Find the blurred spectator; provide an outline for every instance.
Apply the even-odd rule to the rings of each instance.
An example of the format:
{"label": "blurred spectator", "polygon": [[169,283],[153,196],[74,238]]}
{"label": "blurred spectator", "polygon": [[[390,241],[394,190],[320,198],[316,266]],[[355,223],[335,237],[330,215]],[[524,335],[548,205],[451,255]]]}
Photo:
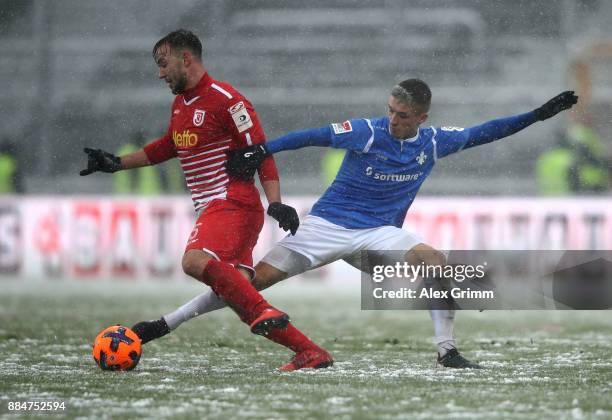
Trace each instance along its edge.
{"label": "blurred spectator", "polygon": [[16,144],[9,139],[5,138],[0,145],[0,194],[6,194],[25,193],[23,174]]}
{"label": "blurred spectator", "polygon": [[[182,193],[185,189],[182,174],[177,162],[173,161],[168,163],[162,167],[149,166],[141,167],[134,171],[119,171],[114,174],[115,188],[115,192],[119,194],[136,194],[148,196],[166,193]],[[139,150],[147,142],[144,134],[138,132],[133,135],[130,143],[125,144],[118,149],[117,156],[125,155]]]}
{"label": "blurred spectator", "polygon": [[566,195],[572,193],[593,193],[606,191],[608,187],[608,165],[605,155],[605,148],[596,132],[587,125],[580,123],[571,124],[567,131],[560,136],[556,148],[545,153],[537,161],[537,174],[541,191],[544,195]]}
{"label": "blurred spectator", "polygon": [[321,167],[323,178],[324,183],[326,188],[331,185],[337,174],[344,159],[345,154],[345,150],[339,149],[329,149],[323,156],[321,163]]}
{"label": "blurred spectator", "polygon": [[167,162],[163,165],[159,167],[161,174],[162,183],[164,192],[168,194],[181,194],[187,192],[187,190],[184,176],[178,159],[174,159]]}

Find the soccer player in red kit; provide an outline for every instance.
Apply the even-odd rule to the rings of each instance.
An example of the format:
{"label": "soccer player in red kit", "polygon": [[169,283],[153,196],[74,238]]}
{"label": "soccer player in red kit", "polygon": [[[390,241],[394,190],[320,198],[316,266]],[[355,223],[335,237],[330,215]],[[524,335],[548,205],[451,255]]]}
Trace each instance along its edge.
{"label": "soccer player in red kit", "polygon": [[[202,46],[197,36],[187,30],[177,30],[158,41],[153,48],[153,56],[159,69],[159,78],[164,80],[175,96],[169,127],[165,135],[133,153],[118,157],[99,149],[84,149],[88,156],[88,167],[80,173],[84,176],[96,171],[109,172],[157,164],[177,156],[182,167],[198,217],[187,244],[181,264],[185,273],[206,284],[233,309],[255,334],[260,334],[293,350],[297,354],[289,365],[292,369],[306,367],[327,367],[333,362],[330,356],[289,323],[288,316],[267,303],[247,278],[254,276],[252,253],[263,225],[263,208],[254,181],[228,177],[225,170],[226,152],[266,141],[263,130],[250,102],[229,84],[213,79],[206,71],[201,60]],[[259,172],[262,185],[269,203],[268,214],[279,222],[280,227],[295,233],[300,223],[295,209],[281,203],[277,169],[271,156],[264,163]],[[133,327],[144,343],[149,340],[140,322]]]}

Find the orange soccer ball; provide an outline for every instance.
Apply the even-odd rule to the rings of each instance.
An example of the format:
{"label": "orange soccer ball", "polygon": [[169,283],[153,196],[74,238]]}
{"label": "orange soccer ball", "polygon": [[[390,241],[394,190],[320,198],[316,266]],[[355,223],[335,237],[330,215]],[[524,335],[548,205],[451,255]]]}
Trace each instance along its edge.
{"label": "orange soccer ball", "polygon": [[94,341],[93,350],[93,357],[99,367],[103,370],[119,370],[126,371],[134,369],[138,363],[140,359],[142,351],[140,338],[130,329],[125,326],[118,325],[108,327],[98,334]]}

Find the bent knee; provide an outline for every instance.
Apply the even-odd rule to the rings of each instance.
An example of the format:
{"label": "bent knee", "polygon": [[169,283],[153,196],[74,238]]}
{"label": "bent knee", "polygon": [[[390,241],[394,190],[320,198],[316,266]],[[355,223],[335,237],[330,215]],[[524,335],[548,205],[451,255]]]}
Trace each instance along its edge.
{"label": "bent knee", "polygon": [[434,266],[442,266],[446,264],[447,258],[446,260],[446,255],[442,253],[443,252],[437,250],[433,250],[433,251],[428,252],[425,258],[424,259],[425,264],[427,265]]}
{"label": "bent knee", "polygon": [[419,244],[406,253],[406,261],[412,264],[417,264],[422,262],[427,265],[434,266],[442,266],[446,264],[447,260],[446,255],[442,252],[434,248],[424,244]]}
{"label": "bent knee", "polygon": [[183,255],[182,262],[182,268],[184,273],[199,280],[210,258],[207,254],[201,251],[195,250],[191,250]]}
{"label": "bent knee", "polygon": [[259,262],[255,268],[256,272],[256,275],[252,283],[254,287],[258,290],[262,290],[267,288],[287,278],[288,277],[287,273],[281,271],[271,265],[264,262]]}

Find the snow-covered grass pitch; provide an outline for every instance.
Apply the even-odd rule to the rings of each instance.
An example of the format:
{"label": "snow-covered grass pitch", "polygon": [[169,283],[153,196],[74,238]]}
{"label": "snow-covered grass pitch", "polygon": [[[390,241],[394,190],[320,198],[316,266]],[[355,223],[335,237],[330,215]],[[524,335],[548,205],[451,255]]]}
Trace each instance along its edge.
{"label": "snow-covered grass pitch", "polygon": [[0,292],[0,417],[11,418],[7,404],[12,401],[65,401],[63,416],[95,418],[374,418],[378,419],[413,418],[612,418],[612,312],[572,312],[518,311],[458,312],[457,332],[463,353],[488,368],[482,371],[435,369],[431,322],[426,312],[404,311],[360,311],[358,281],[332,287],[317,281],[310,284],[290,280],[264,293],[270,302],[288,311],[297,326],[332,353],[337,361],[331,369],[278,373],[275,369],[291,358],[287,350],[253,334],[227,309],[203,316],[184,325],[169,336],[145,345],[140,365],[133,372],[103,372],[96,367],[91,355],[93,337],[105,327],[118,322],[129,326],[139,320],[157,317],[202,290],[195,282],[187,284],[117,282],[96,284],[89,282],[46,282],[5,281]]}

